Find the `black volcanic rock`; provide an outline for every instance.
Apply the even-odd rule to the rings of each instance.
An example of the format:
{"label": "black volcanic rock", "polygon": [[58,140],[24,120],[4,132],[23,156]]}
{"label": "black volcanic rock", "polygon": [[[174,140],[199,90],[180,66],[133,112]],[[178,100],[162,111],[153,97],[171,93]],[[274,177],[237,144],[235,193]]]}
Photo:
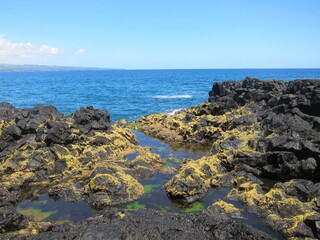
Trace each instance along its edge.
{"label": "black volcanic rock", "polygon": [[88,108],[81,108],[77,111],[73,113],[70,115],[75,121],[75,125],[79,128],[81,132],[85,133],[85,134],[92,130],[102,130],[107,131],[110,127],[110,116],[108,112],[104,110],[99,110],[95,109],[91,106],[86,107]]}
{"label": "black volcanic rock", "polygon": [[[269,225],[289,238],[297,238],[302,237],[319,238],[320,234],[320,198],[318,194],[318,183],[320,179],[320,79],[300,79],[289,82],[278,80],[263,80],[248,77],[244,80],[220,82],[214,83],[207,102],[198,105],[181,111],[173,115],[161,114],[153,114],[137,119],[136,124],[140,130],[152,136],[169,141],[205,143],[210,143],[213,147],[210,155],[195,161],[189,161],[181,165],[178,172],[165,186],[169,196],[183,200],[189,203],[204,197],[210,188],[233,187],[227,196],[232,199],[237,199],[258,215]],[[200,166],[208,166],[212,174],[207,175],[205,170]],[[282,182],[274,185],[278,181]]]}
{"label": "black volcanic rock", "polygon": [[[3,231],[9,231],[18,230],[27,226],[28,225],[28,221],[27,220],[22,214],[16,213],[13,207],[0,207],[0,229]],[[1,234],[0,236],[1,238]]]}
{"label": "black volcanic rock", "polygon": [[45,229],[38,235],[33,236],[29,239],[109,239],[130,239],[134,240],[147,239],[214,239],[218,240],[225,239],[241,239],[245,240],[266,239],[273,239],[268,234],[253,228],[243,223],[235,221],[226,215],[213,208],[209,211],[188,214],[166,213],[156,211],[148,209],[144,209],[136,211],[122,211],[113,207],[112,209],[106,209],[103,214],[87,222],[83,221],[80,225],[72,228],[66,224],[64,228],[58,225]]}
{"label": "black volcanic rock", "polygon": [[[210,95],[209,102],[214,106],[212,114],[220,114],[235,109],[239,106],[248,105],[258,121],[259,118],[264,132],[264,136],[274,135],[275,137],[261,138],[253,143],[257,151],[262,153],[254,156],[255,160],[250,160],[243,158],[239,159],[239,165],[245,164],[257,169],[253,172],[259,172],[261,177],[265,177],[275,179],[282,179],[303,178],[319,180],[320,152],[319,148],[320,144],[319,118],[320,114],[320,80],[315,79],[297,80],[287,82],[280,80],[262,80],[247,77],[245,80],[234,82],[216,82],[209,94]],[[223,111],[219,110],[221,103],[221,99],[229,99],[228,102],[234,101],[237,104],[224,104]],[[235,126],[245,126],[241,122]]]}
{"label": "black volcanic rock", "polygon": [[233,104],[225,105],[226,109],[223,109],[226,111],[234,108],[238,106],[242,106],[251,102],[260,102],[264,101],[266,102],[272,99],[278,99],[286,88],[287,82],[280,80],[268,80],[262,81],[255,78],[251,78],[247,77],[246,79],[242,81],[220,82],[216,82],[213,87],[209,94],[209,102],[214,102],[220,105],[221,99],[229,99],[228,102],[233,102]]}

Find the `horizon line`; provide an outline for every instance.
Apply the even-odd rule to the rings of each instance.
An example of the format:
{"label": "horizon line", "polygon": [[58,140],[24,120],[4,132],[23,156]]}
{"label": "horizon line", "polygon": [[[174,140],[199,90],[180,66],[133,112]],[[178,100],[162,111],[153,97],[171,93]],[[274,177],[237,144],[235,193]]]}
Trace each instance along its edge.
{"label": "horizon line", "polygon": [[[56,65],[31,64],[14,64],[0,63],[0,67],[2,65],[6,65],[14,67],[15,66],[19,67],[20,66],[29,67],[27,66],[34,67],[42,67],[63,68],[70,68],[71,71],[73,69],[76,70],[84,69],[82,70],[101,71],[112,71],[119,70],[117,71],[134,70],[228,70],[249,69],[247,70],[256,69],[320,69],[320,67],[222,67],[214,68],[216,67],[208,68],[124,68],[102,67],[98,67],[78,66]],[[64,71],[62,70],[57,70],[60,71]],[[10,70],[7,72],[11,72]]]}

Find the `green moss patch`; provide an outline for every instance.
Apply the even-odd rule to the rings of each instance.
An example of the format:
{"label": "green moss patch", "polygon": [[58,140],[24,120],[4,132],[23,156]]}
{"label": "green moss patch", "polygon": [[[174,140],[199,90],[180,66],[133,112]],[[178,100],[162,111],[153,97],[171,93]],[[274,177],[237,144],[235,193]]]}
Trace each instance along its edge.
{"label": "green moss patch", "polygon": [[164,147],[154,147],[152,148],[155,152],[160,153],[162,153],[166,151],[166,148]]}
{"label": "green moss patch", "polygon": [[129,124],[130,129],[137,130],[139,129],[139,126],[134,122],[130,122],[130,126]]}
{"label": "green moss patch", "polygon": [[170,207],[168,206],[162,206],[164,207],[160,207],[160,211],[164,212],[168,212],[170,209]]}
{"label": "green moss patch", "polygon": [[161,186],[160,184],[146,184],[148,185],[144,185],[144,193],[147,194],[148,194],[154,191],[156,187],[157,188]]}
{"label": "green moss patch", "polygon": [[30,217],[33,217],[35,221],[42,221],[49,217],[57,212],[56,210],[49,211],[45,212],[42,212],[41,210],[33,208],[27,208],[25,209],[17,207],[17,212]]}
{"label": "green moss patch", "polygon": [[179,159],[167,158],[169,159],[165,159],[161,160],[165,163],[161,166],[164,168],[171,168],[176,167],[181,164],[183,163],[183,161]]}
{"label": "green moss patch", "polygon": [[135,210],[144,209],[145,207],[145,205],[143,204],[141,204],[137,201],[133,202],[135,203],[129,204],[127,205],[127,209],[131,210]]}
{"label": "green moss patch", "polygon": [[182,212],[187,212],[185,213],[189,212],[200,211],[206,210],[205,209],[202,203],[198,202],[195,203],[190,207],[182,210],[184,211]]}

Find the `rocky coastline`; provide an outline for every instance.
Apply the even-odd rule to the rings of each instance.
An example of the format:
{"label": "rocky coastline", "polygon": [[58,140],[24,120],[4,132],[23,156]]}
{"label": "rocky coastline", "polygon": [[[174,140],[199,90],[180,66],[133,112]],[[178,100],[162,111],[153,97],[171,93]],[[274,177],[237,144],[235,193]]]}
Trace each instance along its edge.
{"label": "rocky coastline", "polygon": [[[155,173],[163,171],[161,157],[151,152],[150,148],[140,146],[135,135],[130,129],[136,129],[158,139],[168,142],[207,144],[212,145],[210,154],[197,160],[187,159],[176,170],[176,174],[163,186],[169,197],[185,204],[191,204],[204,198],[210,189],[229,188],[228,198],[242,203],[249,212],[256,214],[266,224],[287,239],[320,239],[320,79],[295,80],[288,82],[280,80],[261,80],[249,77],[241,81],[215,82],[209,94],[208,102],[171,114],[152,114],[131,122],[122,119],[112,125],[108,111],[86,107],[68,115],[58,112],[55,107],[38,105],[33,108],[25,109],[16,108],[8,103],[0,103],[0,239],[185,239],[273,239],[269,235],[239,220],[241,214],[235,206],[224,201],[217,201],[203,211],[184,214],[163,212],[147,209],[134,211],[121,209],[118,205],[130,202],[142,196],[145,191],[139,180],[151,178]],[[40,188],[52,197],[72,202],[85,201],[93,207],[101,209],[95,217],[76,223],[56,223],[39,221],[16,210],[16,206],[25,196],[26,192],[35,196],[39,195]],[[127,158],[129,154],[138,154],[131,162]]]}

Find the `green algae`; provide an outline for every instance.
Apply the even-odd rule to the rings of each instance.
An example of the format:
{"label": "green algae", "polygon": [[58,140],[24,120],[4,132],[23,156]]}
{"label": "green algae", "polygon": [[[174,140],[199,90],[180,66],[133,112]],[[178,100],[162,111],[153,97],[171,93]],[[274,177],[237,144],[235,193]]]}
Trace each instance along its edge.
{"label": "green algae", "polygon": [[141,204],[137,201],[133,202],[135,203],[129,204],[127,205],[127,209],[131,210],[135,210],[144,209],[145,207],[145,205],[143,204]]}
{"label": "green algae", "polygon": [[174,167],[174,163],[171,162],[167,162],[161,167],[166,168],[170,168]]}
{"label": "green algae", "polygon": [[129,128],[134,130],[138,130],[139,128],[139,126],[134,122],[130,122]]}
{"label": "green algae", "polygon": [[160,206],[160,211],[164,212],[168,212],[170,209],[170,207],[168,206],[162,206],[161,208]]}
{"label": "green algae", "polygon": [[181,164],[183,163],[183,161],[179,159],[167,158],[169,159],[165,159],[161,160],[165,163],[161,166],[164,168],[171,168],[176,167]]}
{"label": "green algae", "polygon": [[33,217],[35,221],[42,221],[49,217],[57,212],[56,210],[48,211],[46,212],[42,212],[41,210],[33,208],[28,208],[24,209],[19,207],[17,208],[17,212],[30,217]]}
{"label": "green algae", "polygon": [[148,185],[144,185],[144,193],[147,194],[148,194],[155,191],[155,188],[157,188],[161,186],[160,184],[146,184]]}
{"label": "green algae", "polygon": [[183,208],[183,212],[189,213],[187,212],[201,211],[205,210],[205,209],[202,203],[198,202],[194,203],[191,207],[184,209]]}
{"label": "green algae", "polygon": [[159,153],[163,153],[166,152],[166,148],[164,147],[153,147],[152,149],[157,152]]}

